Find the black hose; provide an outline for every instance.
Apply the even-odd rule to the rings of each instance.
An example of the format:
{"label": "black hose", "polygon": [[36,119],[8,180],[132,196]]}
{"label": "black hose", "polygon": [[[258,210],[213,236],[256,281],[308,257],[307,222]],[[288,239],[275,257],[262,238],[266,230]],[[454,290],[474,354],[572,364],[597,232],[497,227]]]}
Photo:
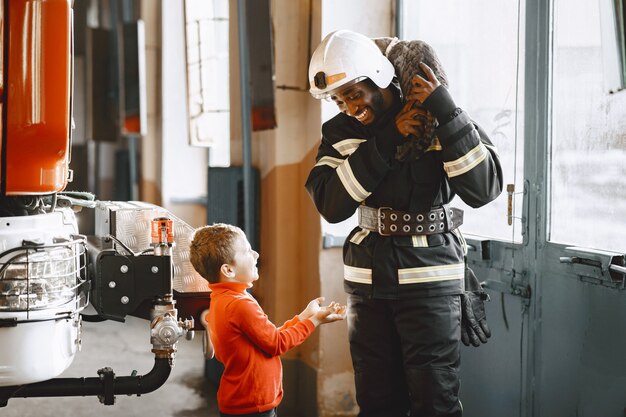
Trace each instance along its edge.
{"label": "black hose", "polygon": [[30,397],[90,396],[100,396],[102,402],[106,405],[113,404],[113,395],[130,395],[135,394],[139,395],[151,392],[162,386],[168,378],[171,372],[172,365],[170,358],[155,358],[155,362],[151,371],[143,376],[128,376],[116,378],[111,368],[105,368],[98,371],[100,377],[78,378],[58,378],[36,383],[18,386],[0,387],[0,407],[6,406],[10,398],[17,397],[25,398]]}
{"label": "black hose", "polygon": [[115,383],[115,394],[144,394],[154,391],[163,385],[170,375],[172,367],[171,360],[168,358],[155,358],[155,363],[153,369],[147,374],[143,376],[130,376],[118,378]]}
{"label": "black hose", "polygon": [[81,313],[80,315],[83,321],[86,322],[102,322],[107,320],[109,320],[98,315],[89,315],[83,314]]}

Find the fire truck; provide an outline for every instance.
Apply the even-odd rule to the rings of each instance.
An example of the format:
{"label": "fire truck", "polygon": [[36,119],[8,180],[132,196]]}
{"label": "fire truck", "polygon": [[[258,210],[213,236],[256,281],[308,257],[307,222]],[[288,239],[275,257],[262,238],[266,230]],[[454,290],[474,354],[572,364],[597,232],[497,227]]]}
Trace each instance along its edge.
{"label": "fire truck", "polygon": [[[2,64],[0,80],[1,135],[0,150],[0,374],[0,407],[7,405],[9,399],[15,397],[96,396],[105,404],[113,404],[115,395],[147,393],[156,390],[167,380],[173,365],[178,340],[193,337],[199,314],[208,304],[207,285],[188,262],[188,250],[193,228],[162,207],[142,202],[97,201],[90,194],[64,192],[73,175],[70,167],[72,134],[73,40],[72,0],[2,0],[0,6]],[[71,364],[81,345],[81,328],[83,321],[123,320],[129,315],[147,319],[155,364],[148,374],[117,377],[111,368],[98,369],[97,377],[58,378]],[[90,217],[95,226],[90,234],[82,234],[76,214]]]}

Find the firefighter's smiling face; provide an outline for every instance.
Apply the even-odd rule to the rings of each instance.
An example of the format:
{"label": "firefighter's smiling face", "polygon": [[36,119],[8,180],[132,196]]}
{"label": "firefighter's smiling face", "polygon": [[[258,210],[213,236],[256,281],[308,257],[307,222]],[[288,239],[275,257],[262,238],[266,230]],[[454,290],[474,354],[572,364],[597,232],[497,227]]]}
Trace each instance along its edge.
{"label": "firefighter's smiling face", "polygon": [[391,107],[391,102],[385,94],[386,90],[380,89],[369,78],[359,82],[339,89],[331,94],[330,99],[336,103],[341,112],[356,119],[361,123],[365,125],[370,125],[387,110]]}

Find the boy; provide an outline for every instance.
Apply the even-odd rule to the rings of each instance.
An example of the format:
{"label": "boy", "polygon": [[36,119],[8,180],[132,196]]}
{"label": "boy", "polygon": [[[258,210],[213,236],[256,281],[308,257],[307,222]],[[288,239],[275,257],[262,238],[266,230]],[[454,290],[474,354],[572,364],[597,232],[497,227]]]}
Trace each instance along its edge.
{"label": "boy", "polygon": [[333,302],[329,306],[320,307],[323,297],[312,300],[304,311],[278,328],[271,323],[257,302],[247,291],[259,277],[256,265],[259,254],[251,248],[243,231],[237,227],[225,224],[216,224],[196,229],[190,247],[190,261],[199,274],[208,280],[211,292],[211,301],[207,320],[201,319],[207,331],[207,353],[210,358],[214,349],[216,357],[225,367],[217,394],[218,406],[222,417],[234,415],[241,416],[276,417],[276,408],[282,399],[282,366],[279,356],[288,350],[301,344],[318,325],[344,319],[346,314],[345,307]]}

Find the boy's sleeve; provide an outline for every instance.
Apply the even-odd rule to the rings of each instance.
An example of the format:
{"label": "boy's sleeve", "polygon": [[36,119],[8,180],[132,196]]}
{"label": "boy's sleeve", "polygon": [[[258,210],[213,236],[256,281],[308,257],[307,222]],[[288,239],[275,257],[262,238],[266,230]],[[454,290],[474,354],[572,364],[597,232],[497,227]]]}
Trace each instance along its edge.
{"label": "boy's sleeve", "polygon": [[[270,356],[278,356],[284,353],[290,349],[301,344],[314,331],[315,327],[312,321],[308,320],[301,321],[296,317],[289,321],[279,328],[272,323],[255,300],[251,298],[240,299],[231,305],[231,319],[250,340],[260,349]],[[288,323],[292,325],[287,326]]]}
{"label": "boy's sleeve", "polygon": [[279,330],[285,329],[294,325],[300,322],[298,315],[296,315],[291,319],[287,321],[280,327],[279,326]]}

